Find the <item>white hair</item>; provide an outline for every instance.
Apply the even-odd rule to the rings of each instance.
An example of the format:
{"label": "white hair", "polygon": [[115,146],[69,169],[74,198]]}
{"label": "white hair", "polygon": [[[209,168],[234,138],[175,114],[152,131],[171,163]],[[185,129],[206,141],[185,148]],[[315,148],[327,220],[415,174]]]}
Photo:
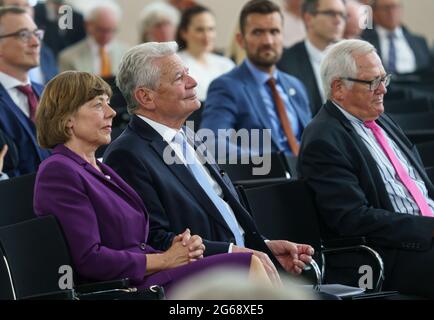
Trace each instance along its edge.
{"label": "white hair", "polygon": [[108,10],[109,11],[114,15],[117,21],[120,21],[122,16],[122,12],[120,7],[119,6],[119,5],[112,1],[101,1],[101,0],[94,3],[87,7],[84,14],[84,20],[87,21],[93,21],[97,18],[100,13],[100,12]]}
{"label": "white hair", "polygon": [[124,55],[121,61],[118,74],[116,80],[117,85],[122,93],[128,105],[128,113],[134,113],[138,106],[134,96],[134,90],[139,87],[145,87],[153,90],[157,88],[159,85],[161,73],[161,68],[155,64],[155,60],[164,57],[175,54],[178,50],[178,46],[176,42],[173,41],[160,43],[154,42],[143,43],[132,48]]}
{"label": "white hair", "polygon": [[[170,21],[176,29],[180,19],[180,14],[178,10],[174,7],[164,2],[154,2],[144,7],[140,15],[139,24],[139,29],[141,37],[148,32],[153,27],[158,23],[164,20]],[[151,38],[147,40],[152,40]]]}
{"label": "white hair", "polygon": [[[376,51],[375,47],[369,43],[362,40],[352,39],[350,40],[343,40],[327,48],[325,56],[321,64],[320,71],[322,81],[325,95],[328,99],[331,98],[332,90],[332,84],[334,80],[345,77],[349,77],[356,78],[358,71],[355,59],[355,55],[366,55]],[[350,88],[353,84],[351,82],[345,81],[346,86]]]}

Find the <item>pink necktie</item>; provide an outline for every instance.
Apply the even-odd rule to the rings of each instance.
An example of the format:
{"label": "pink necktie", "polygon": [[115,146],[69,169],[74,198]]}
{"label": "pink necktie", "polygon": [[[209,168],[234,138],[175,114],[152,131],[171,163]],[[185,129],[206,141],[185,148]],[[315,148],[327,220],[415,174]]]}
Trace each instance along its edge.
{"label": "pink necktie", "polygon": [[31,86],[32,85],[25,85],[21,86],[17,86],[16,88],[21,92],[26,95],[27,99],[28,99],[29,111],[29,117],[34,123],[35,119],[36,110],[38,103],[38,99]]}
{"label": "pink necktie", "polygon": [[433,213],[426,200],[424,196],[411,177],[409,176],[399,160],[388,143],[386,138],[383,133],[381,128],[377,125],[375,121],[368,121],[363,124],[372,131],[376,139],[382,148],[384,152],[393,166],[400,179],[403,184],[407,189],[415,201],[419,208],[423,216],[434,217]]}

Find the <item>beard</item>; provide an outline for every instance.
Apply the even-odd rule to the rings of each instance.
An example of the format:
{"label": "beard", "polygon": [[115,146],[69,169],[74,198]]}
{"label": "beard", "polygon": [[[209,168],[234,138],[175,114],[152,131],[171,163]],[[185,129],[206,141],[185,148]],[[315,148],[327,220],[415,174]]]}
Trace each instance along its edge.
{"label": "beard", "polygon": [[[274,66],[280,59],[282,54],[282,50],[276,50],[269,46],[264,46],[253,52],[251,52],[247,51],[247,55],[250,61],[257,66],[260,67],[268,68]],[[273,54],[261,54],[261,53],[266,50],[271,50]]]}

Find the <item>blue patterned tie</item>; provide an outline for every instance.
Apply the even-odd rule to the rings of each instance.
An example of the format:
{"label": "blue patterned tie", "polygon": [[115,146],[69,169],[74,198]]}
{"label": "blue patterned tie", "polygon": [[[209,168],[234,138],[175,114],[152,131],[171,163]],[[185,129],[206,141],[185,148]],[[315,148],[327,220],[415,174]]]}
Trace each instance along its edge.
{"label": "blue patterned tie", "polygon": [[236,245],[244,247],[244,239],[238,226],[238,224],[234,216],[230,211],[226,202],[221,198],[218,195],[213,188],[207,176],[207,174],[203,166],[199,162],[192,149],[187,147],[187,142],[183,132],[181,131],[174,136],[174,142],[181,146],[182,153],[186,162],[187,166],[192,174],[221,214],[230,229],[235,237]]}
{"label": "blue patterned tie", "polygon": [[389,45],[388,62],[388,72],[392,73],[396,73],[396,52],[395,41],[394,41],[396,37],[394,32],[389,32],[387,36],[389,41]]}

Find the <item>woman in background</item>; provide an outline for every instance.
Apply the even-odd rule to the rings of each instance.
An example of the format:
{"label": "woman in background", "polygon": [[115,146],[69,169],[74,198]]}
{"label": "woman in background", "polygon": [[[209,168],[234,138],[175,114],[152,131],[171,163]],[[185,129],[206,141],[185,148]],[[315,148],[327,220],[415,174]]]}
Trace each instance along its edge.
{"label": "woman in background", "polygon": [[213,53],[216,35],[216,24],[215,19],[210,10],[202,6],[194,6],[183,12],[177,34],[177,41],[181,51],[178,53],[189,69],[191,76],[198,82],[197,91],[197,96],[200,101],[205,101],[208,88],[210,83],[216,78],[232,69],[235,65],[232,60],[222,56]]}
{"label": "woman in background", "polygon": [[100,281],[129,278],[134,286],[141,288],[158,285],[168,288],[177,281],[215,266],[242,267],[251,278],[260,279],[270,283],[260,260],[250,254],[238,253],[215,255],[203,259],[204,246],[200,237],[196,235],[191,236],[188,229],[182,234],[175,237],[170,248],[164,252],[156,251],[147,244],[149,230],[148,213],[140,197],[110,168],[96,159],[95,152],[101,145],[110,143],[111,126],[115,113],[109,104],[111,89],[101,78],[86,72],[69,71],[59,75],[49,82],[42,95],[36,118],[37,135],[39,144],[47,148],[53,148],[53,154],[40,164],[35,183],[34,208],[37,215],[54,215],[62,227],[71,252],[75,270],[82,281]]}

